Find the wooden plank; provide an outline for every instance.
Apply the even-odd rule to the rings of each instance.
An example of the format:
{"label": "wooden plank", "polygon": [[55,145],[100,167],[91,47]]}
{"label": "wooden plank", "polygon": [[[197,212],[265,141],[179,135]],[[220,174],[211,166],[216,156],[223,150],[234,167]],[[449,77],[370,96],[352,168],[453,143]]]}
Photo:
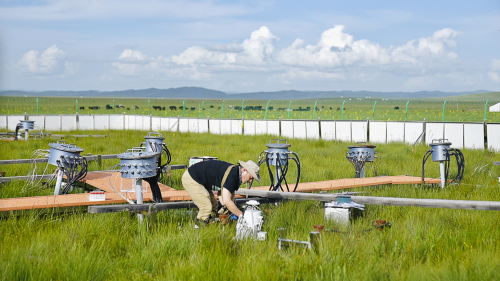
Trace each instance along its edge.
{"label": "wooden plank", "polygon": [[[0,211],[24,210],[31,209],[51,208],[75,206],[83,206],[103,204],[126,203],[126,201],[116,193],[106,192],[106,196],[104,201],[89,201],[89,193],[45,196],[30,197],[14,198],[0,199]],[[162,192],[163,201],[186,201],[191,200],[186,191],[168,191],[166,192]],[[146,193],[143,194],[145,202],[152,201],[152,195],[147,196]],[[126,194],[131,200],[135,200],[135,193]]]}

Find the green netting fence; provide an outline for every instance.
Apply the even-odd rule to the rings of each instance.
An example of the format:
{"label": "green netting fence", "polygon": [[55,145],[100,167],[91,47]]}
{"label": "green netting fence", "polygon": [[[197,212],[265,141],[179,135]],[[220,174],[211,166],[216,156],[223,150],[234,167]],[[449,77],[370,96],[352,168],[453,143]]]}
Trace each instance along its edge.
{"label": "green netting fence", "polygon": [[358,98],[344,99],[312,100],[202,100],[119,98],[60,98],[0,97],[0,115],[21,115],[25,113],[32,115],[63,114],[133,114],[174,117],[221,118],[272,119],[359,120],[399,121],[430,121],[483,122],[486,118],[487,122],[500,122],[500,112],[490,112],[488,107],[498,104],[500,100],[468,101],[450,101],[365,99]]}

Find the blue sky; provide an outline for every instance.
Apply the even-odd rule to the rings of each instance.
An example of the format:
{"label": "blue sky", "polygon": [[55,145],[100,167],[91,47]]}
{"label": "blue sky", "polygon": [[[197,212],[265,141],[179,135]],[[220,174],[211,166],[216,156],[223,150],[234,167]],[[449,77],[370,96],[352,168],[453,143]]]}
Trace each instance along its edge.
{"label": "blue sky", "polygon": [[0,90],[115,90],[196,86],[229,92],[271,91],[294,89],[301,90],[431,91],[435,90],[459,92],[484,89],[494,91],[500,91],[500,1],[313,1],[238,1],[84,0],[50,0],[28,1],[0,0]]}

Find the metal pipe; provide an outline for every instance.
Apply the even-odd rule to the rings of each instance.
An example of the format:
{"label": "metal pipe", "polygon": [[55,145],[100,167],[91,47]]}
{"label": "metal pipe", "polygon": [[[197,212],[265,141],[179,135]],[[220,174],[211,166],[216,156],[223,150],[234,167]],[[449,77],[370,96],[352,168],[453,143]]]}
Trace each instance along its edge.
{"label": "metal pipe", "polygon": [[445,164],[442,160],[440,163],[439,161],[440,170],[441,186],[441,188],[445,188],[444,187],[446,183],[445,174]]}
{"label": "metal pipe", "polygon": [[[143,191],[142,178],[137,178],[135,179],[136,191],[136,204],[143,204]],[[137,214],[138,220],[141,224],[142,223],[144,218],[144,215],[139,213]]]}
{"label": "metal pipe", "polygon": [[290,101],[288,109],[288,119],[290,119],[290,113],[292,101]]}
{"label": "metal pipe", "polygon": [[201,119],[203,115],[204,105],[204,101],[202,101],[201,108],[201,113],[200,117]]}
{"label": "metal pipe", "polygon": [[54,195],[59,195],[61,191],[61,187],[63,178],[63,172],[60,168],[59,170],[58,168],[57,177],[56,183],[54,191]]}

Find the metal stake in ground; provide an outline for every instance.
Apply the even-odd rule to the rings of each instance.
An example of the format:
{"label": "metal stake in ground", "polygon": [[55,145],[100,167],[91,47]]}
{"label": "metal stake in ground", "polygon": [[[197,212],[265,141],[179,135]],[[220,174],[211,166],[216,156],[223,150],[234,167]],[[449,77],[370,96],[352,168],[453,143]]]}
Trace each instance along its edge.
{"label": "metal stake in ground", "polygon": [[[135,183],[136,203],[141,205],[143,202],[143,190],[142,179],[153,178],[155,183],[157,178],[157,169],[159,169],[156,165],[159,152],[147,151],[145,147],[138,147],[136,148],[128,149],[126,153],[119,154],[118,157],[121,161],[119,165],[122,178],[128,178],[133,179]],[[138,214],[139,223],[143,221],[144,215]],[[151,187],[151,182],[148,181],[150,184]]]}
{"label": "metal stake in ground", "polygon": [[453,181],[455,182],[459,182],[462,180],[465,166],[464,154],[458,149],[450,148],[452,143],[445,139],[434,139],[431,144],[431,148],[425,154],[423,158],[422,171],[422,182],[424,181],[425,175],[425,164],[428,158],[432,155],[433,162],[439,162],[440,170],[441,184],[441,188],[445,187],[449,174],[450,162],[451,156],[455,157],[457,165],[457,174]]}
{"label": "metal stake in ground", "polygon": [[[290,143],[289,145],[285,139],[271,139],[267,145],[268,149],[262,152],[259,157],[259,161],[258,165],[261,166],[265,162],[268,169],[271,182],[271,185],[269,190],[276,191],[280,190],[284,191],[285,186],[287,191],[289,191],[288,184],[286,178],[287,173],[289,168],[289,159],[295,162],[297,166],[297,177],[295,187],[293,191],[296,191],[299,183],[300,177],[300,173],[301,169],[299,157],[295,152],[289,151]],[[274,176],[272,171],[271,166],[275,167],[275,173]]]}

